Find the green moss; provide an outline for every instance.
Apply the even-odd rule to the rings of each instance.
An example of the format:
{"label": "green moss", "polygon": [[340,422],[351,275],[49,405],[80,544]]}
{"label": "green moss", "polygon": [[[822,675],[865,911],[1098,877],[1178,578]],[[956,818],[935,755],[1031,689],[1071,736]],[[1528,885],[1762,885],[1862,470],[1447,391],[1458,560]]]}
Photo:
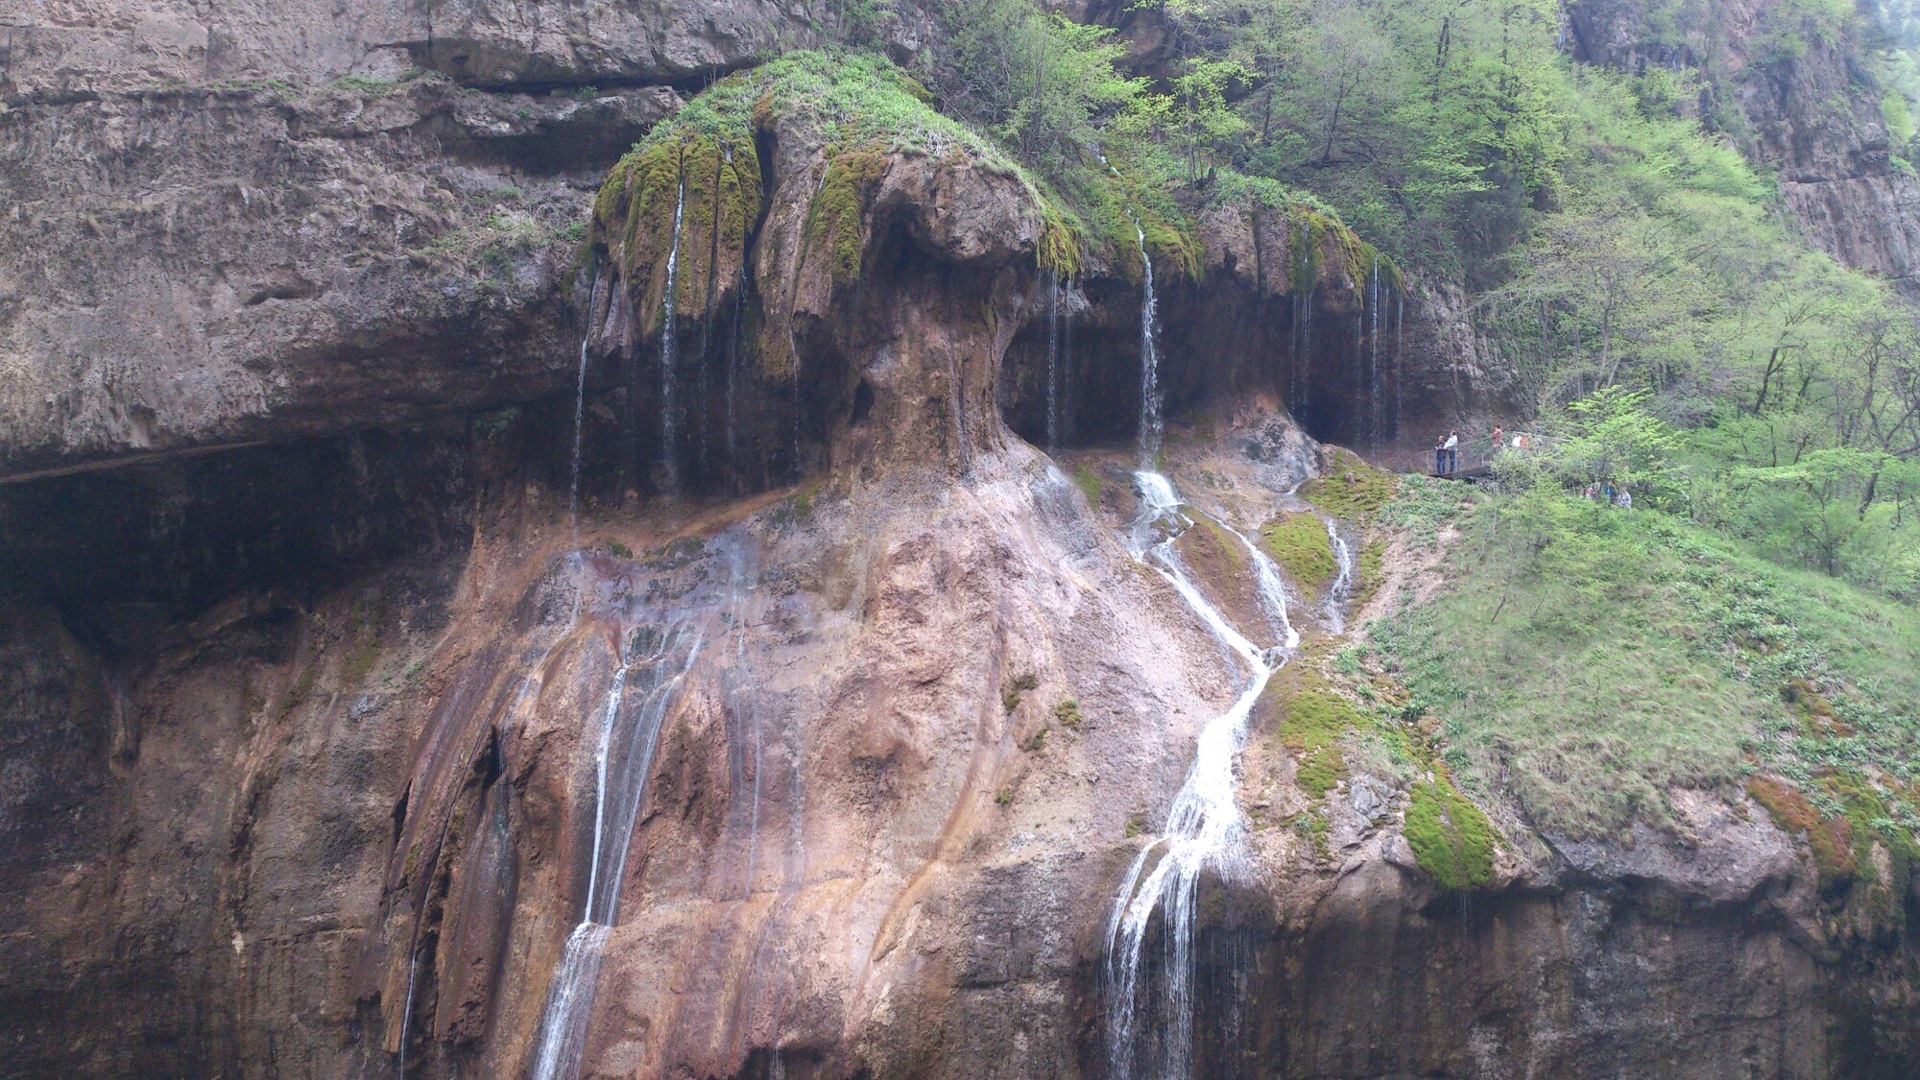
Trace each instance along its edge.
{"label": "green moss", "polygon": [[869,146],[837,154],[828,163],[820,187],[809,208],[808,241],[812,249],[826,251],[835,280],[853,280],[859,276],[865,236],[864,220],[869,196],[875,183],[884,175],[887,165],[885,155]]}
{"label": "green moss", "polygon": [[1299,494],[1318,510],[1329,516],[1364,527],[1368,525],[1394,497],[1399,488],[1399,478],[1394,474],[1374,468],[1349,451],[1334,447],[1329,452],[1325,474],[1302,483]]}
{"label": "green moss", "polygon": [[718,133],[692,127],[643,143],[614,167],[596,198],[591,239],[606,248],[640,311],[656,318],[664,309],[668,257],[673,248],[675,208],[680,207],[680,259],[676,276],[675,310],[691,318],[704,315],[712,283],[729,283],[737,278],[748,235],[761,209],[760,170],[751,130],[731,130]]}
{"label": "green moss", "polygon": [[1261,543],[1268,553],[1295,584],[1307,590],[1316,592],[1327,584],[1339,569],[1325,523],[1313,514],[1282,514],[1269,521],[1260,531]]}
{"label": "green moss", "polygon": [[1854,848],[1851,822],[1844,817],[1829,819],[1820,814],[1800,791],[1778,779],[1756,775],[1748,781],[1747,791],[1767,812],[1777,827],[1790,836],[1803,837],[1807,843],[1822,883],[1829,885],[1851,878],[1860,867]]}
{"label": "green moss", "polygon": [[1420,867],[1444,889],[1459,891],[1482,887],[1493,880],[1494,831],[1483,813],[1454,786],[1443,770],[1438,770],[1435,779],[1414,785],[1405,821],[1405,835]]}
{"label": "green moss", "polygon": [[378,661],[380,654],[380,642],[377,636],[370,634],[347,660],[343,667],[341,683],[342,687],[354,687],[360,685]]}
{"label": "green moss", "polygon": [[1089,465],[1083,462],[1077,465],[1074,472],[1074,482],[1082,491],[1090,505],[1096,508],[1100,505],[1102,490],[1102,481]]}
{"label": "green moss", "polygon": [[1311,810],[1299,816],[1296,823],[1306,837],[1314,852],[1317,859],[1324,862],[1330,857],[1330,821],[1323,811]]}
{"label": "green moss", "polygon": [[1339,743],[1348,733],[1364,727],[1368,723],[1346,699],[1328,688],[1310,686],[1294,693],[1281,707],[1282,718],[1277,732],[1279,740],[1295,758],[1297,765],[1296,784],[1314,800],[1319,800],[1350,775]]}
{"label": "green moss", "polygon": [[1363,549],[1358,560],[1357,570],[1358,578],[1352,604],[1354,611],[1362,610],[1370,603],[1384,581],[1384,559],[1387,544],[1384,539],[1374,537]]}
{"label": "green moss", "polygon": [[[1078,270],[1085,241],[1077,220],[990,142],[932,108],[926,88],[883,58],[855,53],[797,52],[722,79],[648,134],[611,172],[596,201],[591,241],[608,249],[637,310],[652,319],[661,311],[676,202],[684,196],[675,310],[688,318],[702,316],[709,298],[719,303],[739,275],[747,237],[762,208],[758,136],[776,131],[797,156],[818,149],[828,163],[808,207],[805,249],[827,259],[835,281],[849,281],[861,273],[869,198],[893,153],[963,156],[979,169],[1019,179],[1045,224],[1035,257],[1042,268],[1068,275]],[[769,377],[787,374],[794,359],[776,312],[764,328],[756,355]]]}
{"label": "green moss", "polygon": [[309,663],[300,673],[291,687],[281,709],[282,717],[288,716],[310,698],[317,678],[318,669],[316,664]]}

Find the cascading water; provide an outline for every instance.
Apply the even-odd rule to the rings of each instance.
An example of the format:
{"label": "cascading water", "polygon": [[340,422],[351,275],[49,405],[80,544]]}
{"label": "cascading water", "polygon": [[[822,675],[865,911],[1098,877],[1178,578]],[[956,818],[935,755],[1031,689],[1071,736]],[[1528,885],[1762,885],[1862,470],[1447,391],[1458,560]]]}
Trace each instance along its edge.
{"label": "cascading water", "polygon": [[736,718],[741,730],[728,738],[730,753],[737,742],[741,747],[739,767],[730,780],[730,792],[749,786],[744,773],[751,772],[745,824],[747,838],[743,872],[742,899],[750,897],[754,888],[764,771],[764,742],[763,721],[748,651],[749,604],[756,582],[753,566],[744,548],[735,549],[729,564],[726,609],[726,638],[721,648],[726,665],[729,718]]}
{"label": "cascading water", "polygon": [[730,334],[728,340],[725,379],[725,439],[726,467],[737,494],[740,487],[739,478],[736,407],[737,384],[739,372],[739,346],[743,325],[747,281],[746,270],[746,259],[743,253],[736,289]]}
{"label": "cascading water", "polygon": [[1047,450],[1056,452],[1060,445],[1059,384],[1058,368],[1060,335],[1060,287],[1057,274],[1050,272],[1048,276],[1049,288],[1048,347],[1046,375],[1047,380],[1046,395],[1047,405],[1046,428]]}
{"label": "cascading water", "polygon": [[1336,636],[1344,634],[1347,609],[1352,599],[1355,582],[1355,557],[1350,544],[1341,536],[1334,521],[1330,518],[1325,521],[1331,547],[1336,559],[1337,571],[1334,581],[1329,588],[1324,607],[1324,615],[1329,631]]}
{"label": "cascading water", "polygon": [[[700,652],[702,633],[679,623],[648,643],[640,633],[631,642],[624,631],[615,639],[622,658],[599,714],[595,759],[595,811],[587,893],[581,921],[570,934],[549,989],[537,1045],[532,1080],[570,1080],[579,1073],[603,949],[616,919],[628,847],[663,720]],[[636,649],[649,646],[652,651],[635,659]],[[636,688],[639,704],[630,704]]]}
{"label": "cascading water", "polygon": [[1059,436],[1062,444],[1073,439],[1074,424],[1072,392],[1073,352],[1073,301],[1076,285],[1074,277],[1070,275],[1066,284],[1065,295],[1066,306],[1061,318],[1060,350],[1061,356],[1059,392]]}
{"label": "cascading water", "polygon": [[574,438],[571,467],[569,513],[570,526],[576,547],[578,542],[578,517],[584,430],[584,404],[595,308],[600,280],[597,267],[590,288],[586,325],[580,349],[574,417]]}
{"label": "cascading water", "polygon": [[1369,419],[1368,441],[1371,446],[1377,447],[1383,426],[1379,344],[1380,294],[1381,282],[1379,259],[1377,253],[1373,260],[1369,309],[1370,366]]}
{"label": "cascading water", "polygon": [[1395,342],[1393,356],[1394,408],[1393,415],[1393,429],[1398,432],[1404,414],[1404,370],[1403,361],[1404,339],[1404,291],[1395,291]]}
{"label": "cascading water", "polygon": [[[1173,801],[1164,830],[1142,849],[1127,871],[1109,922],[1106,945],[1107,1040],[1109,1075],[1114,1080],[1131,1080],[1138,1058],[1147,1060],[1156,1076],[1177,1080],[1191,1073],[1195,972],[1193,940],[1199,878],[1206,869],[1234,870],[1245,828],[1235,798],[1235,765],[1251,709],[1299,639],[1288,620],[1286,596],[1277,570],[1259,547],[1235,532],[1252,557],[1261,599],[1280,641],[1263,650],[1232,626],[1191,582],[1173,547],[1181,532],[1192,524],[1169,480],[1144,469],[1135,475],[1142,508],[1131,529],[1130,546],[1136,558],[1160,574],[1217,638],[1246,665],[1249,677],[1232,707],[1202,728],[1194,761]],[[1143,1002],[1146,939],[1157,912],[1164,947],[1164,997]]]}
{"label": "cascading water", "polygon": [[1141,396],[1139,429],[1143,468],[1150,468],[1161,447],[1163,428],[1158,378],[1155,336],[1156,302],[1152,262],[1145,243],[1145,232],[1130,208],[1127,212],[1136,227],[1138,248],[1143,262],[1143,293],[1141,323]]}
{"label": "cascading water", "polygon": [[677,426],[675,412],[675,330],[679,252],[684,214],[685,180],[683,175],[679,181],[666,274],[661,339],[662,388],[661,393],[661,457],[665,491],[676,494],[679,484],[677,449]]}
{"label": "cascading water", "polygon": [[[1311,359],[1312,337],[1313,302],[1314,290],[1310,283],[1303,300],[1303,333],[1307,348],[1302,359]],[[1312,372],[1309,364],[1309,370],[1301,382],[1299,399],[1300,409],[1304,410],[1308,406],[1312,390]]]}

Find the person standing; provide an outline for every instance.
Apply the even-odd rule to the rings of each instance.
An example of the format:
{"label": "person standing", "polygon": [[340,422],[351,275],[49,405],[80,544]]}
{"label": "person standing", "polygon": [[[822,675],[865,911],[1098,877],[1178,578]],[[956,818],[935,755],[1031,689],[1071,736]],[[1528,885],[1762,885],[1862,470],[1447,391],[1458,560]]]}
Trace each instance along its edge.
{"label": "person standing", "polygon": [[1458,454],[1459,438],[1457,430],[1450,431],[1443,445],[1446,466],[1444,472],[1450,474],[1458,471]]}
{"label": "person standing", "polygon": [[1436,476],[1443,476],[1447,473],[1445,442],[1444,436],[1437,436],[1434,448],[1434,472]]}

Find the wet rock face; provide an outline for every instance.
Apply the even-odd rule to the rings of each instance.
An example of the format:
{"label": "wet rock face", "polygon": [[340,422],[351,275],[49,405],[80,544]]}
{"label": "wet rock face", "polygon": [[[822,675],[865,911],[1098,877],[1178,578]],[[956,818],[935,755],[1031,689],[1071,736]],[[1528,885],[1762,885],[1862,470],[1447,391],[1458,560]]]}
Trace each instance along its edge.
{"label": "wet rock face", "polygon": [[1636,73],[1650,66],[1700,70],[1711,83],[1700,104],[1703,111],[1731,105],[1746,127],[1731,133],[1756,164],[1778,170],[1786,204],[1816,242],[1843,263],[1907,285],[1920,269],[1920,180],[1894,167],[1888,133],[1879,109],[1881,91],[1860,66],[1866,47],[1862,42],[1806,33],[1804,53],[1790,58],[1774,55],[1768,42],[1770,22],[1793,22],[1801,16],[1788,4],[1767,0],[1698,5],[1682,21],[1683,42],[1661,41],[1647,24],[1653,6],[1625,0],[1584,0],[1566,5],[1575,58]]}
{"label": "wet rock face", "polygon": [[[308,7],[298,4],[76,17],[8,39],[5,181],[22,195],[0,253],[0,566],[0,897],[15,916],[0,1012],[3,1075],[524,1076],[536,1056],[566,940],[613,861],[617,912],[578,1047],[589,1075],[660,1077],[1103,1077],[1105,924],[1121,877],[1182,780],[1200,727],[1239,692],[1231,655],[1123,545],[1138,407],[1140,282],[1096,265],[1055,293],[1036,265],[1045,225],[1020,183],[965,156],[891,152],[864,159],[854,275],[806,252],[826,151],[799,123],[755,130],[752,209],[735,251],[690,231],[691,304],[677,316],[676,423],[664,424],[657,267],[572,236],[614,156],[680,102],[674,82],[803,35],[800,5]],[[1200,885],[1200,1076],[1713,1075],[1734,1061],[1762,1075],[1872,1076],[1912,1059],[1911,954],[1898,927],[1863,937],[1827,924],[1793,845],[1760,821],[1702,820],[1699,844],[1565,845],[1468,898],[1436,892],[1398,830],[1398,783],[1359,777],[1333,799],[1324,860],[1294,830],[1260,829],[1243,875]],[[1203,221],[1204,275],[1160,278],[1162,373],[1183,497],[1251,532],[1302,479],[1316,449],[1277,402],[1322,437],[1383,443],[1470,401],[1472,370],[1365,268],[1329,249],[1298,276],[1293,225],[1228,209]],[[1226,533],[1201,533],[1188,554],[1230,619],[1262,619]],[[1049,354],[1055,354],[1062,442],[1126,448],[1051,461],[1023,443],[1046,438]],[[153,90],[153,84],[351,73],[375,82]],[[598,751],[603,728],[634,822],[608,817]],[[774,328],[786,366],[746,369],[738,343]],[[675,499],[651,468],[671,451],[683,466]],[[1307,805],[1279,761],[1273,805]]]}
{"label": "wet rock face", "polygon": [[[1206,255],[1198,280],[1168,271],[1156,279],[1159,386],[1167,416],[1200,422],[1233,416],[1250,401],[1279,402],[1316,439],[1380,451],[1419,438],[1475,404],[1465,391],[1474,380],[1452,378],[1444,366],[1458,359],[1438,342],[1433,306],[1389,265],[1360,259],[1306,212],[1229,206],[1209,208],[1198,224]],[[1033,444],[1071,447],[1110,444],[1135,437],[1140,413],[1141,284],[1114,272],[1096,270],[1069,280],[1043,279],[1035,284],[1025,324],[1009,347],[1000,395],[1002,414],[1010,428]]]}

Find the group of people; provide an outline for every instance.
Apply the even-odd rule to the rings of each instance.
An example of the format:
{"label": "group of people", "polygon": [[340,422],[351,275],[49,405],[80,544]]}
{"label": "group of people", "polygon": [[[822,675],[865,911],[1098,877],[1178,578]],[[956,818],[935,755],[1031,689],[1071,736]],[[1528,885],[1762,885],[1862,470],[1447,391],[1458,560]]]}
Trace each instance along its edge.
{"label": "group of people", "polygon": [[[1453,430],[1436,439],[1434,450],[1436,475],[1446,476],[1458,472],[1460,468],[1459,456],[1460,438],[1458,430]],[[1533,446],[1532,437],[1525,434],[1508,435],[1501,426],[1495,426],[1490,433],[1488,449],[1490,455],[1508,447],[1517,450],[1527,450]]]}
{"label": "group of people", "polygon": [[1626,483],[1615,484],[1610,478],[1599,483],[1587,485],[1582,496],[1588,500],[1601,499],[1618,508],[1630,510],[1632,506],[1632,495]]}

